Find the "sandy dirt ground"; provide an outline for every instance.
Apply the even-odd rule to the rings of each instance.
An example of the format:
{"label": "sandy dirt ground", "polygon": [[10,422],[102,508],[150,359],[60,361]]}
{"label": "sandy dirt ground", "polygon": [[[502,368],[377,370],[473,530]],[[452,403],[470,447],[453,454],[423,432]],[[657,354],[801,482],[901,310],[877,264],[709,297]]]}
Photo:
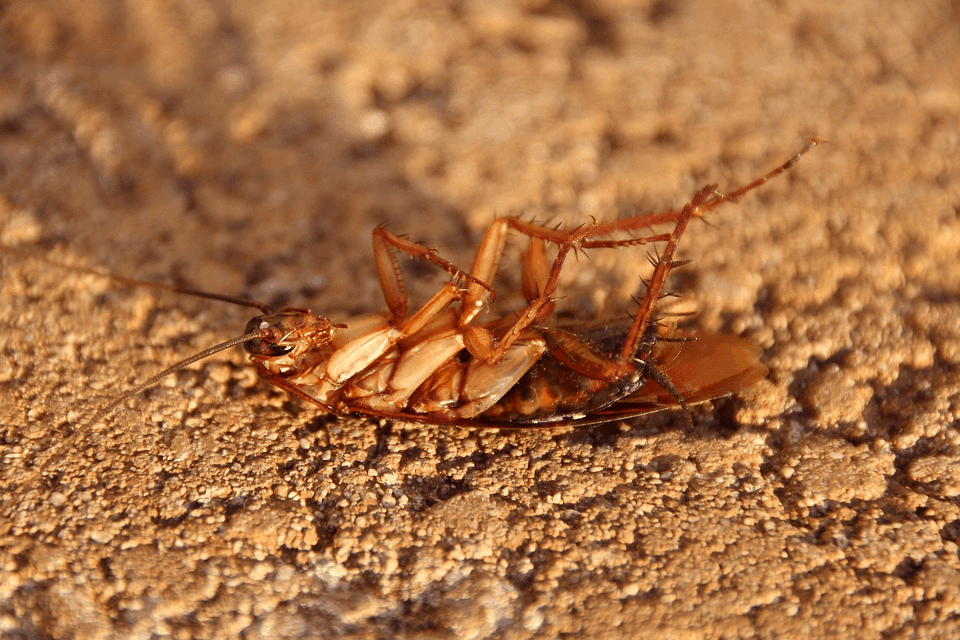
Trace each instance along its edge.
{"label": "sandy dirt ground", "polygon": [[[8,0],[0,4],[0,243],[0,260],[0,634],[7,638],[530,638],[960,637],[960,5],[954,0],[913,2],[588,1],[340,2],[168,0]],[[681,206],[705,183],[730,189],[785,161],[815,133],[828,139],[788,173],[688,230],[678,256],[695,260],[671,281],[699,311],[690,326],[744,335],[761,346],[769,377],[738,396],[695,407],[691,429],[676,411],[590,429],[498,431],[333,418],[259,380],[239,349],[182,370],[94,424],[97,407],[171,363],[243,332],[250,310],[116,283],[39,259],[313,309],[335,319],[383,309],[369,237],[382,222],[465,266],[494,215],[519,215],[571,225]],[[567,313],[583,318],[627,314],[648,268],[646,249],[595,252],[573,263],[560,284]],[[410,294],[421,301],[445,281],[432,267],[406,265]],[[515,246],[511,245],[497,286],[505,309],[520,300]]]}

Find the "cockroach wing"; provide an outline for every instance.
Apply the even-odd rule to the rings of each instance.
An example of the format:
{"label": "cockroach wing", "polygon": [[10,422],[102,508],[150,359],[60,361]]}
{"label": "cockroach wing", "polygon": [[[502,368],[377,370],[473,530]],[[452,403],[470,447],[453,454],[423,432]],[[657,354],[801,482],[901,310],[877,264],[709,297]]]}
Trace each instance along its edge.
{"label": "cockroach wing", "polygon": [[372,409],[387,412],[406,405],[413,393],[446,362],[452,359],[464,346],[462,334],[454,330],[449,330],[413,345],[405,350],[396,347],[383,355],[380,362],[375,363],[349,381],[342,390],[342,397],[356,410]]}
{"label": "cockroach wing", "polygon": [[[652,363],[673,385],[686,404],[690,405],[733,394],[754,384],[764,377],[768,370],[759,360],[761,349],[743,338],[707,332],[684,333],[674,331],[669,337],[693,339],[685,342],[659,341],[652,355]],[[634,418],[646,414],[681,406],[676,396],[658,384],[648,375],[642,387],[611,405],[575,420],[567,420],[560,423],[574,426],[584,426]]]}
{"label": "cockroach wing", "polygon": [[546,350],[546,342],[541,338],[530,338],[519,340],[507,351],[499,363],[490,363],[477,359],[471,360],[467,365],[461,397],[461,403],[457,410],[462,418],[475,418],[497,403],[537,362]]}
{"label": "cockroach wing", "polygon": [[384,354],[400,337],[400,332],[390,326],[385,326],[366,335],[356,338],[345,346],[338,349],[332,354],[325,366],[326,378],[339,385],[365,369]]}
{"label": "cockroach wing", "polygon": [[[768,370],[758,359],[762,352],[758,346],[740,337],[709,332],[696,332],[687,334],[678,333],[671,337],[693,338],[685,342],[674,342],[660,341],[653,352],[654,363],[689,405],[732,394],[751,386],[764,377]],[[667,407],[677,406],[679,402],[674,395],[649,378],[641,389],[621,400],[616,405],[636,403]]]}

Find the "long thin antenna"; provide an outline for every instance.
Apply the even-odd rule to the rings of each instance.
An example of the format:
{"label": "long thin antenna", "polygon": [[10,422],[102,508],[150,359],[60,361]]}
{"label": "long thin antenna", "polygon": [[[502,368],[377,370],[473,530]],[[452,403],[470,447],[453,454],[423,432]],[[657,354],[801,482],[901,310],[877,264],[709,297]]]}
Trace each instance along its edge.
{"label": "long thin antenna", "polygon": [[261,331],[256,331],[237,337],[204,350],[174,364],[136,386],[124,392],[97,411],[91,419],[90,423],[95,423],[110,413],[124,401],[155,385],[167,376],[197,361],[250,340],[261,337]]}
{"label": "long thin antenna", "polygon": [[[169,285],[139,280],[118,275],[99,271],[86,267],[63,264],[26,249],[0,244],[0,252],[6,252],[28,259],[36,260],[48,265],[61,269],[88,274],[107,279],[122,285],[152,289],[167,292],[181,294],[258,309],[263,314],[270,314],[275,311],[268,305],[248,299]],[[156,384],[169,375],[197,361],[261,336],[261,331],[255,331],[232,339],[204,350],[176,363],[116,397],[97,411],[89,421],[94,424],[110,413],[122,403]]]}
{"label": "long thin antenna", "polygon": [[15,254],[28,259],[36,260],[57,268],[84,273],[96,276],[129,286],[147,288],[168,292],[182,294],[258,309],[266,314],[272,313],[274,309],[262,303],[248,299],[159,283],[144,281],[104,272],[81,266],[66,265],[24,249],[0,244],[0,250]]}

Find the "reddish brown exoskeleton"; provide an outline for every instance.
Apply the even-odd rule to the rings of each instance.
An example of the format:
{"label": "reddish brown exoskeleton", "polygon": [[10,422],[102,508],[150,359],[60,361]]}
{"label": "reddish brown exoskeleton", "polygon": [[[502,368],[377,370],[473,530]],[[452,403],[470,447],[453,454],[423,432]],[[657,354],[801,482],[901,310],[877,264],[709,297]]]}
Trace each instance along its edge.
{"label": "reddish brown exoskeleton", "polygon": [[[758,359],[761,350],[742,338],[710,333],[682,333],[659,326],[654,309],[672,269],[682,263],[673,260],[676,248],[690,221],[729,201],[733,201],[790,167],[821,141],[816,136],[789,161],[744,187],[723,196],[714,184],[701,189],[683,209],[564,230],[553,229],[511,218],[498,218],[487,230],[468,273],[458,269],[431,250],[378,227],[373,236],[377,270],[388,313],[342,324],[297,308],[267,313],[250,321],[244,346],[262,377],[333,414],[355,413],[405,421],[466,426],[555,426],[593,424],[632,417],[660,409],[687,405],[730,394],[755,383],[767,372]],[[629,246],[665,242],[632,323],[580,329],[550,325],[558,279],[570,251]],[[489,322],[474,322],[494,295],[491,284],[501,258],[505,236],[511,231],[530,237],[522,265],[522,288],[528,304],[519,313]],[[452,274],[454,278],[411,316],[395,250],[432,262]],[[603,239],[616,232],[630,232],[660,224],[673,224],[672,232],[624,239]],[[558,248],[551,265],[547,257],[546,244]]]}
{"label": "reddish brown exoskeleton", "polygon": [[[547,427],[594,424],[630,418],[662,409],[681,407],[735,393],[759,381],[768,371],[759,361],[760,349],[741,337],[702,332],[682,332],[659,323],[655,307],[672,269],[684,263],[673,260],[677,246],[690,221],[752,190],[791,167],[822,140],[815,136],[790,160],[747,185],[724,196],[714,184],[704,187],[681,209],[603,223],[586,224],[570,230],[554,229],[512,218],[497,218],[486,231],[469,272],[462,271],[428,248],[379,227],[373,233],[374,256],[388,312],[339,323],[296,307],[275,311],[263,305],[210,294],[203,295],[258,307],[263,313],[249,322],[244,335],[184,360],[124,394],[98,413],[96,418],[176,370],[220,350],[242,343],[261,377],[335,415],[358,414],[417,423],[486,427]],[[584,326],[551,325],[558,280],[570,251],[624,247],[665,242],[632,322]],[[530,238],[522,260],[522,290],[528,304],[517,313],[491,321],[476,321],[495,295],[491,284],[500,262],[506,235],[512,231]],[[412,315],[396,256],[398,250],[436,265],[452,275],[452,279]],[[673,225],[669,233],[611,239],[610,235],[635,232],[655,225]],[[548,244],[557,248],[552,263],[547,256]]]}

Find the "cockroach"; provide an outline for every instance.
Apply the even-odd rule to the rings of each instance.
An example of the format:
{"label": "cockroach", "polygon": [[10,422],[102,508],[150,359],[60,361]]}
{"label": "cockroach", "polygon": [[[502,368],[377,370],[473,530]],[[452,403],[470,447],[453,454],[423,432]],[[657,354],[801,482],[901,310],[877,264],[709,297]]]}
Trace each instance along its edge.
{"label": "cockroach", "polygon": [[[341,416],[355,414],[405,422],[472,427],[552,427],[590,425],[629,419],[658,410],[681,408],[689,414],[690,405],[733,394],[756,383],[767,374],[758,347],[743,338],[701,331],[682,331],[662,322],[656,307],[672,270],[686,263],[673,257],[690,222],[744,195],[791,167],[822,140],[815,136],[789,160],[750,183],[723,195],[715,184],[704,186],[680,209],[563,229],[507,217],[497,218],[485,232],[469,271],[461,270],[432,249],[378,226],[373,233],[373,248],[379,283],[388,309],[384,313],[338,322],[296,307],[275,310],[261,303],[170,287],[159,287],[259,308],[242,335],[183,360],[118,397],[98,412],[95,420],[173,372],[221,350],[241,344],[261,377],[329,413]],[[663,248],[652,258],[653,272],[629,322],[580,325],[553,322],[558,280],[571,252],[654,244]],[[501,261],[506,236],[512,232],[529,239],[521,262],[521,288],[527,305],[514,314],[481,323],[477,318],[496,296],[491,284]],[[449,282],[412,314],[397,257],[398,251],[434,264],[451,275]],[[672,225],[671,232],[636,235],[657,225]],[[553,245],[556,257],[549,259],[547,247]]]}

